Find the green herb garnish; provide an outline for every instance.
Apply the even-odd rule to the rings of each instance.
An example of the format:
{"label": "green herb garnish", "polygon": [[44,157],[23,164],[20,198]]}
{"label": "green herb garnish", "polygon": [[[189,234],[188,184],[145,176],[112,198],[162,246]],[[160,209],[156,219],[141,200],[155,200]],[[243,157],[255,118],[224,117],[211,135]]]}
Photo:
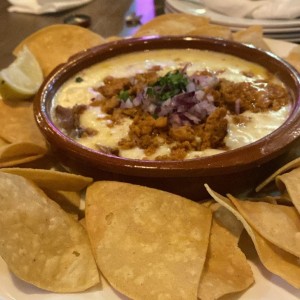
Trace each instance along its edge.
{"label": "green herb garnish", "polygon": [[119,94],[119,99],[123,101],[126,101],[129,97],[130,99],[129,91],[127,90],[121,90]]}
{"label": "green herb garnish", "polygon": [[75,82],[79,83],[84,81],[82,77],[76,77],[75,80]]}
{"label": "green herb garnish", "polygon": [[186,92],[186,87],[188,83],[188,79],[186,75],[178,70],[171,72],[169,72],[165,75],[159,78],[155,83],[148,87],[146,93],[150,96],[156,98],[156,100],[163,102],[170,98],[183,92]]}

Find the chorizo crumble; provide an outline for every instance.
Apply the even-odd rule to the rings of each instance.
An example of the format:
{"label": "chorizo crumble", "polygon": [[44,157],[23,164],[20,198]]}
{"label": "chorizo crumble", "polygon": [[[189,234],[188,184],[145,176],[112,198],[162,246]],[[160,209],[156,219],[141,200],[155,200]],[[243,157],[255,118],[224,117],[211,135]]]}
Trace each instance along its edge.
{"label": "chorizo crumble", "polygon": [[[235,123],[247,122],[247,119],[240,115],[243,111],[260,112],[271,110],[276,111],[290,102],[290,96],[284,87],[268,80],[253,80],[251,72],[243,75],[252,80],[241,82],[233,82],[216,76],[223,71],[216,73],[205,70],[196,72],[191,75],[187,75],[188,64],[182,68],[170,72],[163,76],[159,76],[160,66],[155,66],[145,72],[126,78],[118,78],[109,76],[104,79],[103,85],[95,89],[101,95],[100,99],[92,97],[90,105],[100,107],[103,113],[107,114],[105,118],[111,121],[109,126],[115,126],[123,117],[132,119],[128,135],[117,143],[120,149],[130,149],[136,147],[143,149],[146,156],[154,154],[161,145],[168,144],[171,150],[169,155],[156,156],[156,160],[181,160],[185,158],[188,152],[209,149],[226,149],[224,139],[227,134],[228,122],[226,116],[231,114]],[[95,134],[94,130],[80,127],[79,116],[88,106],[76,106],[70,109],[57,105],[56,114],[60,122],[61,127],[74,136],[91,135]],[[100,145],[98,149],[103,152],[118,155],[118,149],[109,149]]]}

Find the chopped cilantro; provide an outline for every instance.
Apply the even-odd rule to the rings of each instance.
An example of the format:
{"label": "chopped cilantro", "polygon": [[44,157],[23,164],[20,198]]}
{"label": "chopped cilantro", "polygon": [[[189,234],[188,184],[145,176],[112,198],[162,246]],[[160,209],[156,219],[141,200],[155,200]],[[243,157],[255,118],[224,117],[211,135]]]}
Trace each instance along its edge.
{"label": "chopped cilantro", "polygon": [[171,98],[176,95],[186,91],[186,87],[188,83],[188,79],[186,75],[178,70],[171,72],[169,72],[165,75],[161,77],[153,84],[149,87],[147,89],[146,93],[150,96],[156,98],[156,100],[163,102],[170,98]]}
{"label": "chopped cilantro", "polygon": [[76,77],[75,80],[75,82],[79,83],[83,81],[84,81],[82,77]]}
{"label": "chopped cilantro", "polygon": [[129,98],[130,98],[129,91],[127,90],[121,90],[119,94],[119,96],[120,100],[125,101]]}

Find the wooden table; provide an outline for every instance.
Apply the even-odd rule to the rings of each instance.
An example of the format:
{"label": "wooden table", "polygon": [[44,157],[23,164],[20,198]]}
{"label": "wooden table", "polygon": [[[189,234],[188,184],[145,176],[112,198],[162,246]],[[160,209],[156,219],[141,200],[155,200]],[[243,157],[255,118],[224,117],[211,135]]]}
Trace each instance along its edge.
{"label": "wooden table", "polygon": [[27,36],[41,28],[53,24],[64,23],[65,18],[73,14],[84,14],[91,17],[91,24],[90,29],[100,34],[104,37],[120,35],[121,36],[127,36],[133,33],[139,27],[135,26],[127,26],[125,20],[132,12],[142,16],[141,21],[143,23],[147,22],[155,16],[163,13],[164,0],[95,0],[88,4],[74,9],[53,14],[41,15],[37,15],[21,13],[8,13],[7,8],[11,5],[5,0],[0,0],[0,70],[13,61],[12,51],[19,42]]}

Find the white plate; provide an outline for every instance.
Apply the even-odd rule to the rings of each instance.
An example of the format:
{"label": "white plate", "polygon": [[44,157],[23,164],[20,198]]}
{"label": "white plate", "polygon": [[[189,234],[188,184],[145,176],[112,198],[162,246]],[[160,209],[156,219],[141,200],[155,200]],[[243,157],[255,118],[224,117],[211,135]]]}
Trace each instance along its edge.
{"label": "white plate", "polygon": [[282,40],[290,42],[298,43],[300,40],[300,34],[298,35],[293,35],[277,34],[264,34],[264,36],[271,39]]}
{"label": "white plate", "polygon": [[269,35],[265,35],[267,38],[281,40],[288,41],[286,42],[299,43],[300,41],[300,36],[298,37],[291,37],[287,36],[285,37],[275,36]]}
{"label": "white plate", "polygon": [[[56,294],[43,291],[15,277],[8,269],[4,261],[0,257],[0,300],[126,300],[129,299],[114,290],[102,279],[102,289],[100,285],[93,288],[86,292],[73,294]],[[280,278],[266,270],[259,260],[252,244],[248,240],[244,239],[241,247],[248,258],[255,278],[255,284],[245,292],[240,294],[228,296],[222,300],[295,300],[300,299],[300,290],[295,289]],[[297,45],[284,41],[279,41],[270,39],[266,39],[266,41],[272,51],[279,56],[284,57]]]}
{"label": "white plate", "polygon": [[[264,27],[264,34],[266,37],[276,39],[283,40],[296,43],[300,42],[300,28],[296,27],[295,29],[294,27],[292,32],[289,28],[275,29],[276,28],[266,29]],[[176,13],[181,12],[169,7],[166,2],[165,9],[165,13]],[[247,27],[236,27],[230,26],[224,25],[228,27],[233,31],[239,31],[244,29]],[[211,23],[215,23],[216,25],[216,22],[211,21]],[[296,31],[293,30],[297,29],[296,30]]]}
{"label": "white plate", "polygon": [[[265,33],[271,34],[274,33],[280,33],[285,34],[283,33],[290,34],[298,34],[300,37],[300,27],[296,27],[288,28],[290,27],[284,28],[286,27],[276,28],[268,28],[264,27],[263,29]],[[237,27],[235,26],[230,26],[230,28],[234,31],[238,31],[247,28],[248,26]],[[222,24],[217,24],[220,25]]]}
{"label": "white plate", "polygon": [[198,15],[206,16],[210,18],[213,23],[223,25],[236,27],[240,27],[244,28],[253,25],[262,25],[267,32],[268,29],[283,30],[283,28],[286,30],[292,30],[296,27],[300,28],[300,19],[286,20],[274,20],[260,19],[240,18],[230,17],[208,9],[199,4],[192,2],[180,0],[166,0],[166,6],[169,10],[173,8],[173,11],[188,13]]}

